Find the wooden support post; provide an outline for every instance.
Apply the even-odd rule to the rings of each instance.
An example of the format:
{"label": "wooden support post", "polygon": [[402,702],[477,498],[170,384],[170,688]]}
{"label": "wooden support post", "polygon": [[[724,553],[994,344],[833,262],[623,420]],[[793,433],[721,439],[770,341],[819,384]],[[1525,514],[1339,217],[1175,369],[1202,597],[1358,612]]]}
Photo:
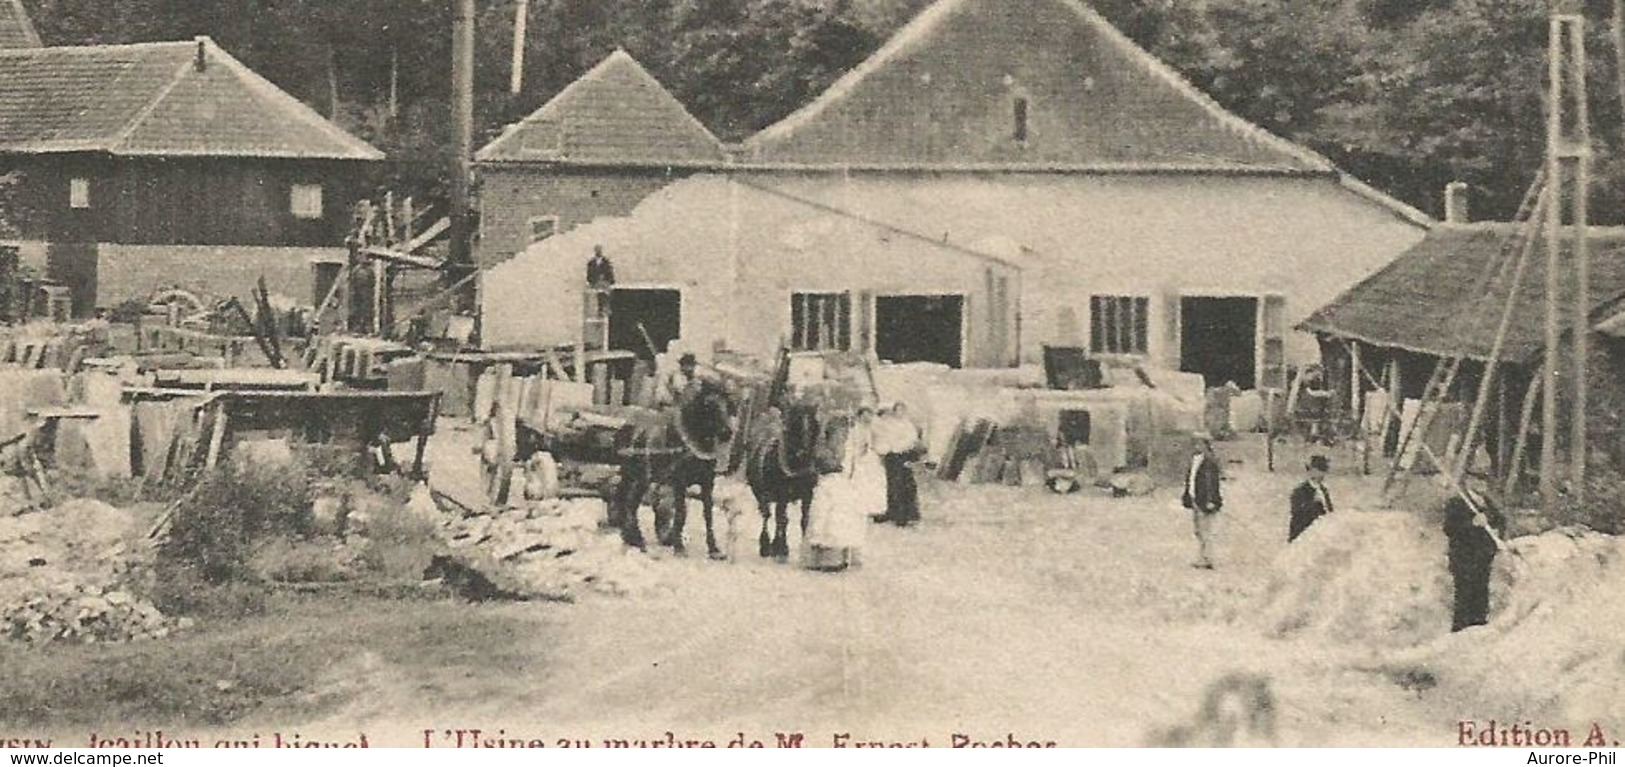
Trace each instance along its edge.
{"label": "wooden support post", "polygon": [[1522,476],[1528,435],[1532,424],[1535,406],[1544,384],[1542,376],[1532,376],[1523,400],[1514,450],[1506,474],[1504,488],[1506,495],[1510,497],[1516,490]]}
{"label": "wooden support post", "polygon": [[1584,502],[1588,441],[1588,340],[1590,308],[1589,285],[1589,193],[1591,172],[1589,110],[1583,16],[1578,16],[1569,28],[1568,83],[1573,115],[1572,135],[1565,141],[1568,161],[1573,165],[1574,180],[1573,207],[1575,296],[1573,301],[1571,330],[1574,360],[1574,397],[1571,415],[1570,461],[1572,476],[1572,492],[1576,501]]}
{"label": "wooden support post", "polygon": [[384,328],[383,321],[385,286],[386,281],[385,277],[386,263],[379,259],[373,259],[371,267],[373,282],[371,335],[381,336]]}
{"label": "wooden support post", "polygon": [[1513,439],[1509,438],[1512,425],[1512,415],[1510,411],[1508,399],[1511,392],[1511,387],[1507,376],[1502,375],[1497,380],[1496,403],[1497,420],[1496,427],[1496,452],[1494,458],[1495,470],[1503,479],[1507,473]]}
{"label": "wooden support post", "polygon": [[1362,361],[1359,342],[1352,339],[1349,343],[1350,381],[1349,411],[1357,430],[1362,423],[1363,405],[1361,370]]}
{"label": "wooden support post", "polygon": [[205,468],[211,470],[215,468],[222,453],[227,426],[227,409],[223,403],[216,402],[214,407],[216,412],[205,462]]}

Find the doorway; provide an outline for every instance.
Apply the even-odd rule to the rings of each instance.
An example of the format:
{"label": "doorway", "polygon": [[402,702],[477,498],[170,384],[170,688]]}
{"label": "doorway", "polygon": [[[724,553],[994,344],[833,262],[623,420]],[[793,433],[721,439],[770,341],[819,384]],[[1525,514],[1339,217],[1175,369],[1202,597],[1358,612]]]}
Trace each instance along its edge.
{"label": "doorway", "polygon": [[1180,327],[1181,371],[1202,374],[1207,387],[1220,387],[1231,381],[1246,391],[1256,387],[1256,354],[1258,319],[1258,299],[1254,297],[1212,297],[1181,297],[1180,312]]}
{"label": "doorway", "polygon": [[875,350],[879,359],[893,363],[932,362],[959,368],[963,365],[964,339],[964,297],[957,295],[892,295],[875,297]]}
{"label": "doorway", "polygon": [[673,341],[681,338],[681,292],[675,289],[633,288],[613,288],[610,299],[609,345],[612,350],[633,351],[639,358],[652,360],[649,345],[653,344],[655,353],[665,353]]}

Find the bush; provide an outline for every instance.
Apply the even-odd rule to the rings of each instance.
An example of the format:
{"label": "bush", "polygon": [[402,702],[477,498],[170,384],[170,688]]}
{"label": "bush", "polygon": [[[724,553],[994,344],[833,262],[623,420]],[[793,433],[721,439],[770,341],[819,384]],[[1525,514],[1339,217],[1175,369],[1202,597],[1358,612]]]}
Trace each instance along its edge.
{"label": "bush", "polygon": [[435,556],[444,551],[439,520],[436,516],[412,509],[410,486],[371,483],[371,488],[357,491],[351,496],[351,523],[363,540],[358,559],[363,570],[387,582],[419,581]]}
{"label": "bush", "polygon": [[259,541],[270,535],[307,537],[312,528],[310,485],[304,472],[268,467],[244,466],[228,463],[203,478],[198,486],[179,503],[171,520],[169,535],[158,550],[161,562],[191,569],[200,580],[213,584],[254,580],[250,560]]}

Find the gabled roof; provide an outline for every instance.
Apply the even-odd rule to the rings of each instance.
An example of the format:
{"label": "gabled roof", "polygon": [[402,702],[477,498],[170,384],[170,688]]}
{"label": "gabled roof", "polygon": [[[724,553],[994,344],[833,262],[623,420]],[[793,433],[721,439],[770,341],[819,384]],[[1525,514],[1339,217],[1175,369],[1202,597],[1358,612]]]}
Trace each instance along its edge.
{"label": "gabled roof", "polygon": [[0,0],[0,49],[37,48],[42,46],[42,42],[35,29],[21,0]]}
{"label": "gabled roof", "polygon": [[[840,79],[817,100],[746,141],[749,161],[814,165],[836,163],[894,166],[968,165],[1125,166],[1196,168],[1267,168],[1285,171],[1334,172],[1328,159],[1266,131],[1225,110],[1173,70],[1127,38],[1091,8],[1078,0],[937,0],[872,56]],[[1031,127],[1027,141],[1017,141],[1012,131],[1015,99],[1026,99]]]}
{"label": "gabled roof", "polygon": [[[1441,225],[1431,230],[1423,241],[1301,323],[1301,330],[1437,356],[1461,355],[1482,360],[1488,357],[1512,284],[1512,265],[1518,253],[1506,251],[1519,228],[1511,224],[1477,224],[1469,225]],[[1544,295],[1546,256],[1539,243],[1526,264],[1501,360],[1530,361],[1544,346]],[[1591,248],[1589,280],[1590,306],[1593,311],[1625,293],[1625,229],[1593,228],[1588,238]],[[1573,236],[1564,243],[1564,259],[1570,258]],[[1482,291],[1486,272],[1493,270],[1496,275]]]}
{"label": "gabled roof", "polygon": [[384,154],[342,129],[236,60],[206,37],[196,41],[0,50],[0,153],[39,154],[102,152],[124,156],[216,156],[363,160],[381,160]]}
{"label": "gabled roof", "polygon": [[476,154],[478,162],[538,162],[593,165],[598,164],[663,166],[668,165],[704,166],[720,164],[725,157],[721,142],[627,52],[619,49]]}

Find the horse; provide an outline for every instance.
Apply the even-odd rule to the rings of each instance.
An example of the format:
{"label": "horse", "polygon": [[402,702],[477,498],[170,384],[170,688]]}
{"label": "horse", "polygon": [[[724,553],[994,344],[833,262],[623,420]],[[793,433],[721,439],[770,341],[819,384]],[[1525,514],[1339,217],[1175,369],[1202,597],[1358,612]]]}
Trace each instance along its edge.
{"label": "horse", "polygon": [[660,543],[684,554],[683,534],[687,513],[687,490],[697,486],[702,503],[709,557],[716,559],[725,558],[716,541],[713,518],[714,506],[713,494],[719,457],[733,434],[730,396],[722,384],[703,378],[671,408],[664,409],[650,419],[635,421],[620,429],[615,440],[620,463],[619,482],[611,508],[612,522],[619,525],[624,543],[640,550],[647,550],[638,522],[638,508],[651,487],[658,484],[672,490],[676,511],[668,526],[657,512],[656,531]]}
{"label": "horse", "polygon": [[[804,537],[807,530],[813,499],[819,476],[817,454],[823,436],[816,406],[791,404],[782,411],[770,408],[766,425],[751,436],[746,461],[746,480],[757,502],[762,521],[759,543],[759,556],[787,558],[789,554],[787,534],[790,503],[799,502],[801,511],[800,527]],[[777,521],[773,535],[769,533],[769,521]]]}

